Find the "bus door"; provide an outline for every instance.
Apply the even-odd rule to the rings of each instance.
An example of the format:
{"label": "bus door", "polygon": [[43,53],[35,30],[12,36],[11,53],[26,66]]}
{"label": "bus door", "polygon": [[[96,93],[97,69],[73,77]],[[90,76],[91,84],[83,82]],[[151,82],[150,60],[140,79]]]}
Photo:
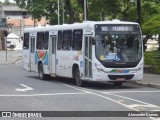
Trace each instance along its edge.
{"label": "bus door", "polygon": [[29,47],[30,49],[29,45],[30,47],[29,33],[24,33],[23,46],[23,68],[27,70],[28,71],[30,71],[30,50]]}
{"label": "bus door", "polygon": [[55,76],[56,70],[56,40],[57,36],[56,35],[52,35],[51,37],[50,35],[49,48],[49,69],[51,76]]}
{"label": "bus door", "polygon": [[92,36],[90,35],[85,35],[85,39],[84,52],[85,50],[84,58],[85,64],[84,71],[85,79],[87,80],[92,79],[92,38],[91,40]]}
{"label": "bus door", "polygon": [[30,71],[35,71],[36,70],[35,63],[35,37],[30,37]]}

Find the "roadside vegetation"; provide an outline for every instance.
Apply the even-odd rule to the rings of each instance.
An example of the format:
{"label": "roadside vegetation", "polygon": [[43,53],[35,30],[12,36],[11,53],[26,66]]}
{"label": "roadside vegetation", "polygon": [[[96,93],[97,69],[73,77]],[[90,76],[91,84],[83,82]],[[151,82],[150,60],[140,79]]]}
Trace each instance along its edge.
{"label": "roadside vegetation", "polygon": [[146,71],[152,73],[156,74],[160,74],[160,51],[156,50],[157,51],[147,51],[144,53],[144,57],[145,67]]}
{"label": "roadside vegetation", "polygon": [[[139,4],[140,8],[142,8],[138,11],[141,13],[139,23],[140,23],[142,28],[142,32],[145,37],[143,41],[145,45],[149,39],[151,39],[153,35],[160,35],[160,0],[91,0],[86,0],[87,6],[86,5],[87,20],[94,21],[103,21],[107,20],[118,19],[122,21],[128,21],[137,22],[137,5],[138,1],[140,1]],[[57,10],[58,8],[58,0],[14,0],[17,5],[22,8],[27,10],[29,12],[25,14],[31,14],[34,20],[37,21],[41,19],[41,17],[45,17],[48,21],[48,24],[53,25],[57,25],[58,23],[58,15],[60,19],[60,24],[66,23],[67,24],[77,22],[82,22],[84,19],[84,0],[59,0],[59,15]],[[9,0],[4,0],[4,3],[0,3],[1,4],[9,4]],[[159,46],[159,50],[160,48],[160,36],[158,40]],[[24,17],[25,19],[25,15],[23,15]]]}

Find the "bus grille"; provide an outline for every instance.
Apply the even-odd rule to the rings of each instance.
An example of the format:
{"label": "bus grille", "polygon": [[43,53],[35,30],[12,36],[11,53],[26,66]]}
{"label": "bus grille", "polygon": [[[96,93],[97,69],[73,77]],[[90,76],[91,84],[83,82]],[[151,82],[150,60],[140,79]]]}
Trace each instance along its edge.
{"label": "bus grille", "polygon": [[133,78],[134,75],[132,74],[130,75],[108,75],[109,79],[112,80],[117,80],[119,78],[124,78],[125,80],[129,80]]}

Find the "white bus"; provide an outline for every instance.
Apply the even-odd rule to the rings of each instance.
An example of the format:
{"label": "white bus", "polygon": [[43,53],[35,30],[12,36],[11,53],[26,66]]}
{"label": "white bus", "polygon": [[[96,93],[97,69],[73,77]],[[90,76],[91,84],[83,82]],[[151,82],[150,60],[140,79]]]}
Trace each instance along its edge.
{"label": "white bus", "polygon": [[[98,22],[90,21],[86,21],[82,23],[67,24],[63,25],[57,25],[44,27],[30,28],[26,28],[24,31],[23,57],[23,67],[29,71],[34,71],[39,73],[39,78],[44,80],[46,76],[74,78],[77,86],[83,86],[84,81],[107,82],[111,82],[117,85],[122,85],[123,82],[130,81],[135,81],[143,79],[143,64],[144,64],[142,36],[141,31],[139,24],[133,22],[111,21],[102,21]],[[109,40],[109,45],[106,45],[105,37],[107,36]],[[106,49],[107,46],[110,49]]]}

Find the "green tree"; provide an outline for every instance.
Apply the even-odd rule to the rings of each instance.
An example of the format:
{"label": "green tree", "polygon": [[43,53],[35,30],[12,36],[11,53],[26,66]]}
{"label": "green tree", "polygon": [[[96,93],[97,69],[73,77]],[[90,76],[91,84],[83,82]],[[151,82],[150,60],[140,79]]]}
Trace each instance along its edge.
{"label": "green tree", "polygon": [[158,41],[159,45],[159,51],[160,49],[160,14],[156,14],[154,15],[143,24],[143,28],[144,34],[145,34],[150,37],[157,34],[159,35]]}
{"label": "green tree", "polygon": [[[101,20],[109,19],[119,19],[125,21],[126,21],[130,20],[130,16],[131,16],[129,13],[134,13],[134,17],[135,15],[135,11],[133,12],[133,10],[130,8],[134,8],[133,7],[130,2],[130,0],[88,0],[92,3],[90,3],[89,12],[89,19],[96,19],[98,15],[98,18],[100,20],[99,18],[101,18]],[[132,15],[133,17],[133,14]]]}
{"label": "green tree", "polygon": [[[129,0],[86,0],[87,2],[87,20],[92,20],[96,21],[100,20],[104,20],[108,19],[109,20],[113,19],[117,19],[125,21],[137,21],[137,19],[136,2],[131,4]],[[50,24],[57,24],[58,19],[57,12],[57,0],[15,0],[17,5],[28,10],[32,15],[34,19],[39,19],[42,17],[46,17],[50,22]],[[143,40],[145,44],[149,38],[154,34],[160,34],[158,33],[159,25],[158,19],[160,12],[160,1],[158,0],[141,0],[142,20],[142,25],[143,35],[144,33],[147,37]],[[84,0],[64,0],[60,0],[60,23],[62,23],[62,14],[64,11],[64,15],[65,23],[67,23],[80,22],[84,20],[84,10],[83,12],[84,6]],[[62,10],[62,1],[65,3],[64,10],[63,12]]]}
{"label": "green tree", "polygon": [[[38,20],[42,17],[46,17],[50,22],[50,24],[57,24],[58,22],[58,1],[56,0],[15,0],[17,5],[28,10],[29,13],[32,14],[33,18]],[[79,17],[78,12],[81,12],[81,9],[79,9],[79,5],[78,5],[77,1],[73,0],[59,0],[60,2],[60,19],[62,24],[62,12],[64,12],[65,21],[68,23],[72,23],[79,20]],[[64,2],[64,11],[62,11],[62,6]]]}
{"label": "green tree", "polygon": [[56,24],[58,23],[57,20],[58,22],[57,18],[58,20],[57,9],[57,0],[15,0],[17,5],[21,7],[22,8],[23,8],[27,9],[30,14],[32,14],[32,16],[35,20],[36,19],[40,20],[42,16],[43,17],[47,17],[45,18],[48,19],[50,22],[50,24]]}
{"label": "green tree", "polygon": [[[146,37],[144,39],[144,43],[147,43],[147,40],[151,38],[152,36],[156,34],[160,34],[160,28],[159,30],[160,26],[160,1],[158,0],[153,0],[147,1],[149,0],[143,0],[142,13],[143,17],[142,15],[142,24],[143,22],[142,27],[143,33]],[[159,43],[160,45],[160,42]]]}

